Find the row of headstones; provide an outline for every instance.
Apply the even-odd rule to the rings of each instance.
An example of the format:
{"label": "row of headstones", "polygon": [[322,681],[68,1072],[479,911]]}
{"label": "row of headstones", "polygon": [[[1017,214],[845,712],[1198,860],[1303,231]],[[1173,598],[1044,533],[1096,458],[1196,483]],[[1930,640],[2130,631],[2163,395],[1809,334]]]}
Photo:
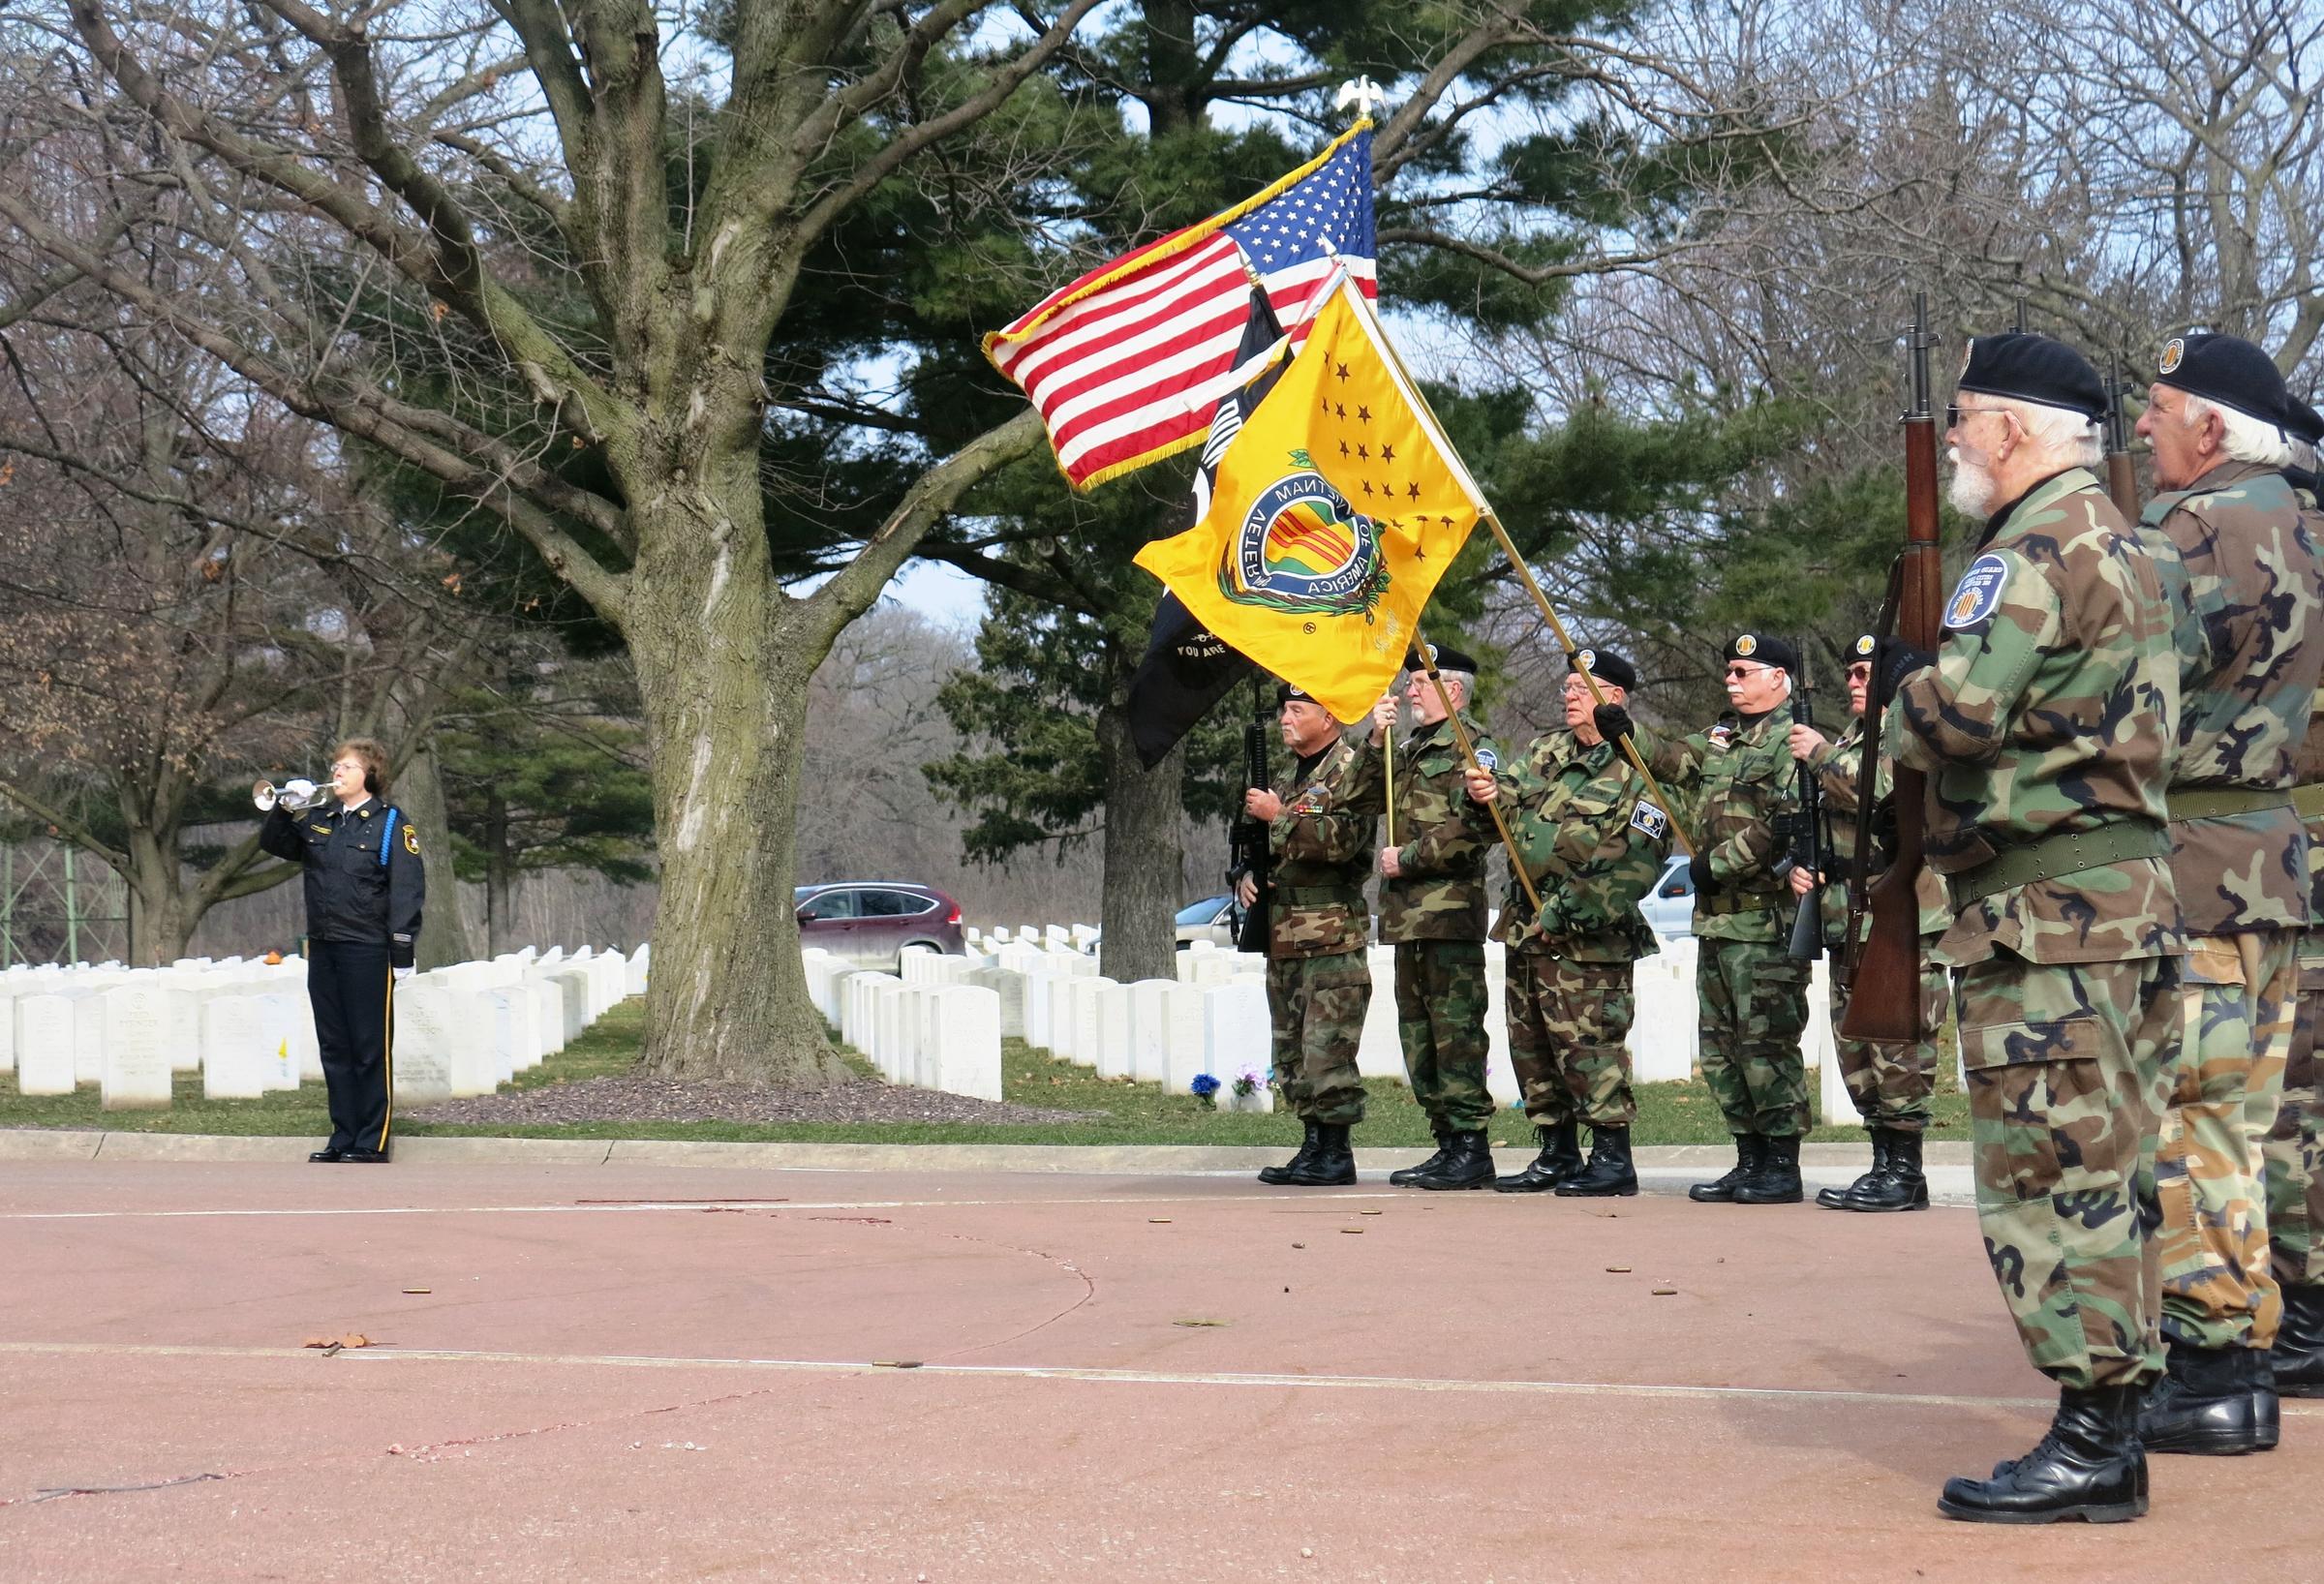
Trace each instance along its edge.
{"label": "row of headstones", "polygon": [[1042,926],[996,927],[989,930],[970,926],[963,929],[963,937],[969,949],[989,952],[1000,946],[1017,945],[1044,949],[1054,948],[1084,952],[1090,950],[1098,940],[1100,932],[1095,927],[1078,924],[1067,926],[1053,925]]}
{"label": "row of headstones", "polygon": [[[1119,984],[1101,975],[1099,960],[1055,947],[1003,946],[987,957],[907,953],[902,967],[906,982],[975,983],[1001,994],[1001,1031],[1111,1077],[1158,1083],[1181,1093],[1203,1073],[1220,1081],[1222,1097],[1246,1073],[1264,1077],[1271,1063],[1263,957],[1194,943],[1177,955],[1176,980]],[[1680,936],[1636,965],[1630,1046],[1636,1081],[1686,1081],[1699,1062],[1699,999],[1696,981],[1697,942]],[[1365,954],[1373,988],[1359,1049],[1359,1070],[1365,1078],[1406,1079],[1394,1002],[1394,947],[1375,944]],[[1828,962],[1816,963],[1802,1054],[1819,1079],[1819,1111],[1826,1119],[1854,1116],[1835,1057],[1827,1003]],[[1506,1037],[1505,948],[1486,945],[1488,1090],[1505,1106],[1522,1098]]]}
{"label": "row of headstones", "polygon": [[[296,958],[274,962],[183,959],[167,967],[137,969],[116,963],[21,966],[0,971],[0,1070],[12,1071],[20,1095],[58,1095],[94,1081],[107,1110],[168,1107],[176,1073],[199,1071],[206,1099],[254,1099],[321,1079],[320,1054],[305,987],[306,961]],[[555,1051],[625,994],[643,990],[649,954],[642,946],[636,958],[533,950],[416,975],[396,988],[392,1053],[397,1104],[489,1091]]]}
{"label": "row of headstones", "polygon": [[989,966],[982,952],[956,957],[909,949],[902,956],[901,975],[861,969],[816,947],[802,952],[810,997],[845,1042],[867,1056],[889,1081],[996,1102],[1001,1100],[1002,996],[984,976],[1004,976],[1004,971]]}

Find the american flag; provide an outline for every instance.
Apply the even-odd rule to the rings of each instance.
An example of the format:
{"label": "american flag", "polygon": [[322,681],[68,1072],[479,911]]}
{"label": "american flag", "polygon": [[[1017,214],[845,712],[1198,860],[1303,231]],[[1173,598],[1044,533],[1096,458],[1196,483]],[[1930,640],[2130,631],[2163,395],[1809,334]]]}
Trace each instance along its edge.
{"label": "american flag", "polygon": [[1375,233],[1371,193],[1370,123],[1361,122],[1314,160],[1242,204],[1132,251],[1091,271],[985,339],[985,352],[999,371],[1025,391],[1044,418],[1061,470],[1075,488],[1088,488],[1202,442],[1221,396],[1257,374],[1260,361],[1238,357],[1254,277],[1297,350],[1326,297],[1321,289],[1339,262],[1367,297],[1376,295]]}

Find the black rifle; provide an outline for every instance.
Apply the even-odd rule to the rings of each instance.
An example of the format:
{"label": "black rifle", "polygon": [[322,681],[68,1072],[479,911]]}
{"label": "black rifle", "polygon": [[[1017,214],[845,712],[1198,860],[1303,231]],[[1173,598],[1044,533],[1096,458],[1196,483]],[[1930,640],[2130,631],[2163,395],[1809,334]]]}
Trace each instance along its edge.
{"label": "black rifle", "polygon": [[[1270,851],[1269,823],[1249,813],[1239,798],[1230,831],[1230,867],[1226,874],[1230,887],[1238,887],[1245,875],[1255,880],[1255,901],[1244,911],[1236,941],[1238,951],[1264,953],[1268,950],[1269,920]],[[1262,694],[1254,684],[1254,713],[1244,731],[1247,787],[1264,790],[1270,787],[1268,746],[1269,718]]]}
{"label": "black rifle", "polygon": [[[1830,866],[1831,849],[1825,807],[1819,777],[1806,760],[1797,763],[1800,808],[1797,813],[1778,817],[1777,830],[1790,839],[1789,858],[1791,867],[1806,869],[1814,876],[1814,885],[1798,901],[1787,955],[1797,960],[1817,960],[1823,956],[1822,896]],[[1794,690],[1794,720],[1813,729],[1813,690],[1807,685],[1803,644],[1801,675]]]}

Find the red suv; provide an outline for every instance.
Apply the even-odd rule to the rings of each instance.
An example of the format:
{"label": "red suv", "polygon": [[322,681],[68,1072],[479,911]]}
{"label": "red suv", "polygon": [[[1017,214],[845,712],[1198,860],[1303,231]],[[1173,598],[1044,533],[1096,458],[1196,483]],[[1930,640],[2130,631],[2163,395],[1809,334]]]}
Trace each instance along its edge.
{"label": "red suv", "polygon": [[956,955],[964,952],[960,904],[933,887],[904,882],[838,882],[796,888],[795,902],[803,946],[820,947],[847,960],[869,966],[899,968],[902,950],[915,946]]}

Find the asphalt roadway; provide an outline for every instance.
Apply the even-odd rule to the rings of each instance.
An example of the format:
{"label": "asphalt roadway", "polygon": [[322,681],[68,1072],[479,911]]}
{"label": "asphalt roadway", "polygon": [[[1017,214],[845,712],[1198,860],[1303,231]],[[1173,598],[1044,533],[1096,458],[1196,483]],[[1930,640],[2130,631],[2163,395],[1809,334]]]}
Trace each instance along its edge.
{"label": "asphalt roadway", "polygon": [[1600,1203],[1388,1190],[1269,1191],[1241,1176],[400,1162],[385,1168],[96,1159],[0,1161],[0,1580],[370,1580],[1388,1581],[2311,1578],[2324,1571],[2324,1403],[2286,1404],[2284,1447],[2264,1458],[2155,1460],[2153,1515],[2133,1526],[1992,1529],[1943,1521],[1933,1508],[1942,1478],[2024,1450],[2046,1421],[2046,1385],[2022,1365],[1966,1209],[1889,1217],[1694,1205],[1667,1194]]}

